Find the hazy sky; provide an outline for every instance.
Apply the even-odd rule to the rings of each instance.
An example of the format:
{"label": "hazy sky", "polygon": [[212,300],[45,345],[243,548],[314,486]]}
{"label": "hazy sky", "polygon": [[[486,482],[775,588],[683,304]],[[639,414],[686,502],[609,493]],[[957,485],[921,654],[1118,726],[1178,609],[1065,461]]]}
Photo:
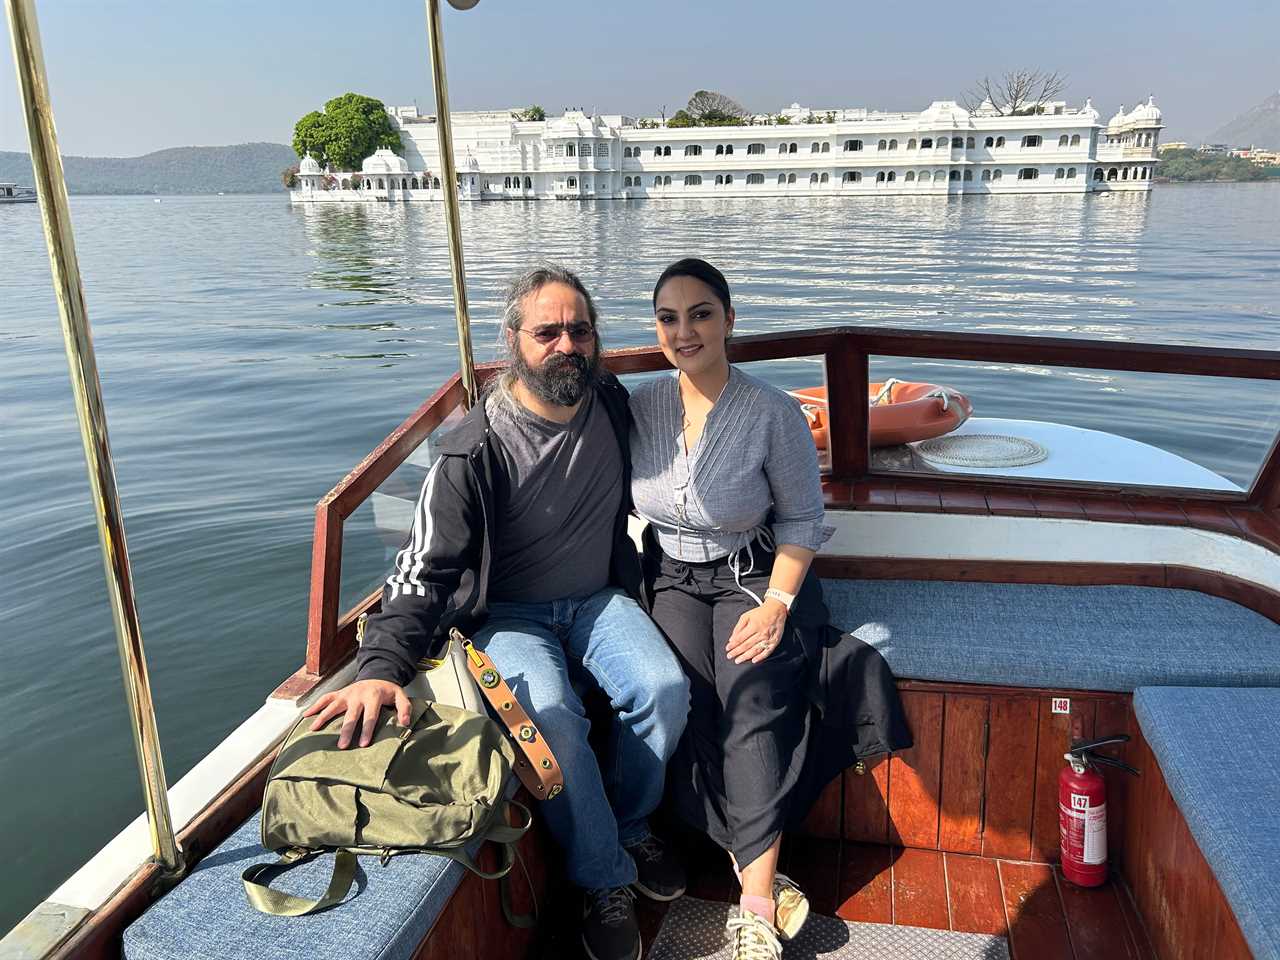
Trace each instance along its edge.
{"label": "hazy sky", "polygon": [[[570,105],[607,112],[646,115],[677,110],[698,87],[722,90],[756,111],[772,110],[795,101],[817,108],[851,106],[918,111],[935,99],[956,99],[981,75],[1024,66],[1065,72],[1072,104],[1092,96],[1105,121],[1120,104],[1131,106],[1153,92],[1166,116],[1166,139],[1199,138],[1280,88],[1275,44],[1280,36],[1280,1],[1230,0],[1218,6],[1199,0],[1070,3],[1023,0],[864,2],[853,0],[791,0],[784,2],[673,0],[570,2],[566,0],[483,0],[472,12],[444,11],[449,83],[455,110],[541,104],[551,113]],[[423,8],[420,2],[296,0],[138,2],[134,0],[43,0],[38,6],[61,145],[65,154],[130,156],[169,146],[224,144],[263,140],[288,143],[297,117],[350,89],[393,103],[432,103]],[[0,149],[27,149],[8,42],[0,78]]]}

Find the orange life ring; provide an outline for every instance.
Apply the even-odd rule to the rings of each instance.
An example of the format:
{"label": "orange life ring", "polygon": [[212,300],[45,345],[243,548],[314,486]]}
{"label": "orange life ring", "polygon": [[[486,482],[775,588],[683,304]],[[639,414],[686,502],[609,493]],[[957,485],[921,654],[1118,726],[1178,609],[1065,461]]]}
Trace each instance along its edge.
{"label": "orange life ring", "polygon": [[[874,448],[895,445],[937,437],[954,430],[967,420],[972,413],[972,404],[964,395],[950,388],[928,383],[908,382],[892,379],[882,383],[869,383],[868,388],[870,446]],[[799,401],[808,421],[818,449],[826,449],[828,445],[828,412],[825,386],[788,391]]]}

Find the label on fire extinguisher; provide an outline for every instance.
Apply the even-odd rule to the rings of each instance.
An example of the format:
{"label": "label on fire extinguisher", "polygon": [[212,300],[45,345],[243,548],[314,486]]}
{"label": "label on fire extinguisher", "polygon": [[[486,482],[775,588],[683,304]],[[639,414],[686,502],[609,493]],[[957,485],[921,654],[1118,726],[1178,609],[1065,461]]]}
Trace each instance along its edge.
{"label": "label on fire extinguisher", "polygon": [[1107,860],[1106,805],[1089,806],[1089,796],[1071,793],[1072,808],[1070,815],[1076,823],[1076,828],[1072,830],[1074,844],[1083,863],[1093,865],[1102,864]]}

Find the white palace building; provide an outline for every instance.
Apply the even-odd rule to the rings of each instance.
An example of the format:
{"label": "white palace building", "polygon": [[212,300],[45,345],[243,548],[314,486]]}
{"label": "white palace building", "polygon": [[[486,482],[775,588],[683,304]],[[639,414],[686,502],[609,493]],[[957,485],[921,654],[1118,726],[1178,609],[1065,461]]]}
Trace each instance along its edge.
{"label": "white palace building", "polygon": [[[669,127],[618,115],[589,115],[577,109],[541,122],[515,120],[515,111],[461,112],[452,115],[460,200],[570,199],[656,199],[706,197],[1036,193],[1145,192],[1151,187],[1162,120],[1153,98],[1127,113],[1123,107],[1104,125],[1090,100],[1080,109],[1052,102],[1033,115],[1003,116],[990,109],[969,112],[953,101],[938,101],[920,113],[885,113],[860,109],[822,112],[829,122],[806,122],[816,114],[795,104],[781,113],[790,123],[711,127]],[[309,156],[303,159],[291,197],[293,202],[432,201],[441,200],[435,116],[420,116],[414,107],[387,108],[403,140],[403,157],[385,148],[364,160],[360,173],[324,170]]]}

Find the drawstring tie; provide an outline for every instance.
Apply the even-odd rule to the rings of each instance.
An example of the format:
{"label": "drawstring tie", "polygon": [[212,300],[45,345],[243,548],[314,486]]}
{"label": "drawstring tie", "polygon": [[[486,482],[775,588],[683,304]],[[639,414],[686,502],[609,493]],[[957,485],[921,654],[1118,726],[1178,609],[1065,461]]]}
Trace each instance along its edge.
{"label": "drawstring tie", "polygon": [[[759,607],[764,604],[762,598],[742,584],[741,577],[750,575],[754,570],[754,553],[752,545],[757,539],[768,552],[776,552],[776,544],[771,530],[765,525],[744,535],[746,538],[744,543],[729,555],[728,564],[734,575],[735,585],[744,593],[753,599]],[[742,569],[742,555],[745,550],[747,561],[746,568]]]}

